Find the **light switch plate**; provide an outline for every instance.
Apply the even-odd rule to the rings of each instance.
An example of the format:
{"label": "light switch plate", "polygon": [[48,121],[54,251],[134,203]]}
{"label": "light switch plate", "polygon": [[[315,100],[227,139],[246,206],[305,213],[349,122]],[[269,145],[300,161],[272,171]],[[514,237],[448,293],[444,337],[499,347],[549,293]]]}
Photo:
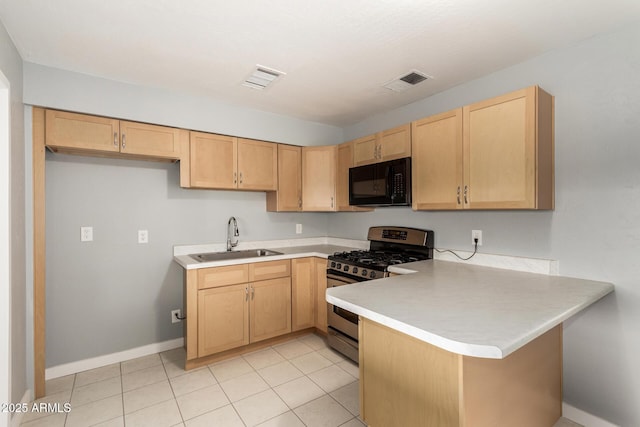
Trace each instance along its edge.
{"label": "light switch plate", "polygon": [[149,243],[148,242],[149,237],[148,230],[138,230],[138,243],[143,244]]}
{"label": "light switch plate", "polygon": [[81,242],[88,242],[93,241],[93,228],[88,226],[83,226],[85,227],[81,227]]}

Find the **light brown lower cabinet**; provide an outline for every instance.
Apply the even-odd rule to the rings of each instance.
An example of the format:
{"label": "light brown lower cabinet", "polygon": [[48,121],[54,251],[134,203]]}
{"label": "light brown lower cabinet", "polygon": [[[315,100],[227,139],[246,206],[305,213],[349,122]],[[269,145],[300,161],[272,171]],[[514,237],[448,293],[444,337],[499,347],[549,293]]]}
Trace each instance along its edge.
{"label": "light brown lower cabinet", "polygon": [[327,263],[327,259],[321,258],[314,258],[316,301],[316,309],[315,313],[316,317],[315,324],[316,329],[326,334],[327,332],[327,305],[326,298],[327,280],[326,275]]}
{"label": "light brown lower cabinet", "polygon": [[292,330],[295,331],[315,326],[315,307],[316,303],[315,284],[315,258],[298,258],[292,260]]}
{"label": "light brown lower cabinet", "polygon": [[188,362],[261,341],[314,327],[323,333],[327,333],[327,306],[325,298],[326,284],[326,258],[307,257],[290,260],[278,260],[185,271],[185,306],[187,318],[185,325],[185,337]]}
{"label": "light brown lower cabinet", "polygon": [[198,353],[200,357],[249,344],[249,321],[248,284],[233,285],[218,287],[198,291]]}
{"label": "light brown lower cabinet", "polygon": [[360,318],[359,329],[360,408],[362,418],[368,426],[473,427],[503,427],[517,426],[528,427],[553,426],[560,417],[562,408],[562,325],[557,326],[503,359],[490,359],[465,356],[447,351],[394,330],[365,318]]}
{"label": "light brown lower cabinet", "polygon": [[[257,263],[200,269],[197,274],[187,275],[186,291],[187,333],[187,360],[203,357],[291,332],[291,279],[290,259]],[[195,308],[191,304],[193,292],[197,292],[197,304]],[[197,331],[197,355],[194,349],[193,331]],[[190,322],[197,321],[197,327],[191,327]]]}
{"label": "light brown lower cabinet", "polygon": [[256,342],[291,332],[291,277],[283,277],[281,278],[273,279],[250,283],[249,285],[250,289],[249,332],[249,342]]}
{"label": "light brown lower cabinet", "polygon": [[323,258],[313,257],[292,259],[292,331],[315,327],[318,331],[327,334],[327,305],[325,296],[327,285],[326,272],[327,260]]}

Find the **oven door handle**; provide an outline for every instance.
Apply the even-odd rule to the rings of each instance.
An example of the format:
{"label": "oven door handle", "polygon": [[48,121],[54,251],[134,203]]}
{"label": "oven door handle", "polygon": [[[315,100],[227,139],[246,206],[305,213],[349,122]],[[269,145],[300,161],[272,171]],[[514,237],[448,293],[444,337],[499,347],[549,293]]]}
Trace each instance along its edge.
{"label": "oven door handle", "polygon": [[326,275],[327,279],[331,279],[342,282],[345,284],[349,284],[361,282],[367,280],[366,278],[355,277],[351,275],[337,271],[333,270],[328,270]]}

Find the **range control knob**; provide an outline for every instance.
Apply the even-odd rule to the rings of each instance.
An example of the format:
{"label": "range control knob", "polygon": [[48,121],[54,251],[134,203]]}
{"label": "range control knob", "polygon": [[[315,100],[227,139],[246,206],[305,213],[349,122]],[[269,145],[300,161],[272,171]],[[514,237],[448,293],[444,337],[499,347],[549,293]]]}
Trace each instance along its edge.
{"label": "range control knob", "polygon": [[363,269],[361,275],[366,277],[368,272],[367,271],[366,269]]}
{"label": "range control knob", "polygon": [[341,263],[337,263],[336,266],[336,267],[339,271],[342,267],[342,264]]}
{"label": "range control knob", "polygon": [[376,273],[375,271],[371,271],[369,275],[369,277],[373,279],[374,278],[376,277]]}
{"label": "range control knob", "polygon": [[330,266],[332,267],[330,268],[335,268],[336,266],[336,262],[334,261],[332,261]]}
{"label": "range control knob", "polygon": [[358,272],[358,268],[357,267],[353,267],[352,273],[355,274],[359,273]]}
{"label": "range control knob", "polygon": [[346,265],[343,267],[343,271],[347,272],[349,271],[349,267],[350,266]]}

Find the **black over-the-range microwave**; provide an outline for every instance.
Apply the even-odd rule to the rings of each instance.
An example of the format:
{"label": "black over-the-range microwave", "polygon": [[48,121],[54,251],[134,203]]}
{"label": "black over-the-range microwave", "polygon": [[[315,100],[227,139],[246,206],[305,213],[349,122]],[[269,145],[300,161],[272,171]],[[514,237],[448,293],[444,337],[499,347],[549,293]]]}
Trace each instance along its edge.
{"label": "black over-the-range microwave", "polygon": [[356,206],[407,206],[411,204],[411,157],[349,168],[349,204]]}

